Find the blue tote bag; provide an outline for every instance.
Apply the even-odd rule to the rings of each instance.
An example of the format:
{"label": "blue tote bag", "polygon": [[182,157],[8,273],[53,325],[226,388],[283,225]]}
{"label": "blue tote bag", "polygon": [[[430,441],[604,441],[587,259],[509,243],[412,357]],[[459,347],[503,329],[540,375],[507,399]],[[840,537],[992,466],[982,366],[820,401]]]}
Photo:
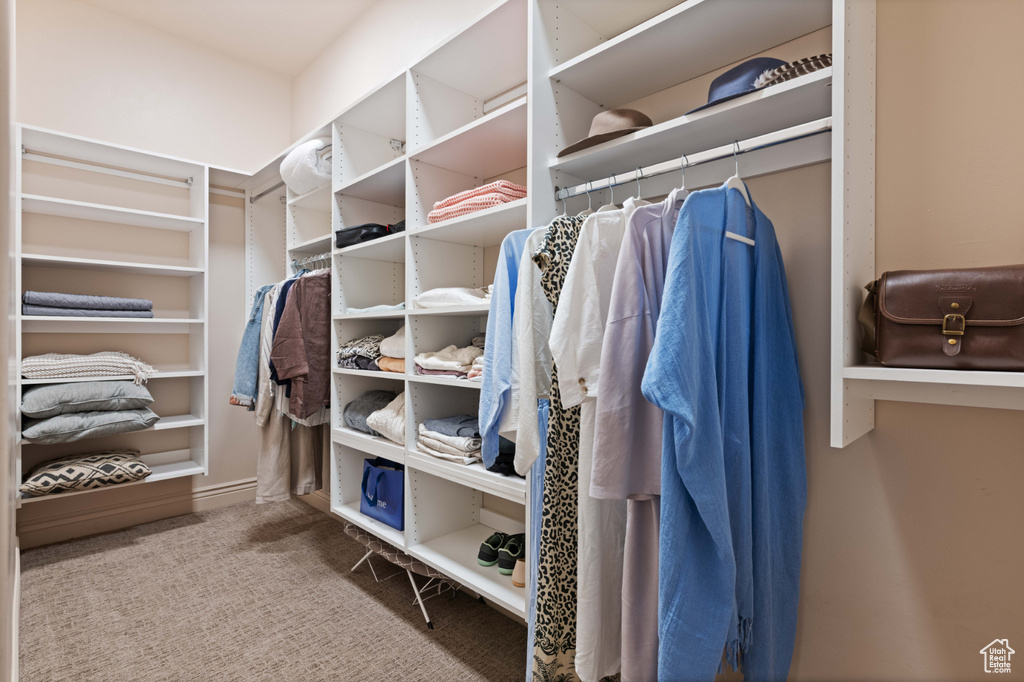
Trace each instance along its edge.
{"label": "blue tote bag", "polygon": [[403,465],[379,457],[364,460],[361,488],[360,509],[361,513],[400,531],[404,530],[404,469]]}

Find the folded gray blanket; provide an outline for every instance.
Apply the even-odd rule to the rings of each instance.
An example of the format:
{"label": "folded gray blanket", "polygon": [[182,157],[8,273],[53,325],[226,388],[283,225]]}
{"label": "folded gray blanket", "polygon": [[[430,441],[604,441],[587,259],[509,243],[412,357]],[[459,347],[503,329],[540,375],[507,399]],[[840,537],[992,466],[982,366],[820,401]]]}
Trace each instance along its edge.
{"label": "folded gray blanket", "polygon": [[87,309],[77,309],[58,307],[51,307],[23,304],[21,313],[26,316],[55,316],[78,317],[109,317],[132,318],[154,318],[152,310],[109,310]]}
{"label": "folded gray blanket", "polygon": [[75,309],[136,311],[151,311],[153,307],[153,301],[143,299],[69,294],[63,293],[26,291],[23,295],[23,304],[34,306],[53,307]]}

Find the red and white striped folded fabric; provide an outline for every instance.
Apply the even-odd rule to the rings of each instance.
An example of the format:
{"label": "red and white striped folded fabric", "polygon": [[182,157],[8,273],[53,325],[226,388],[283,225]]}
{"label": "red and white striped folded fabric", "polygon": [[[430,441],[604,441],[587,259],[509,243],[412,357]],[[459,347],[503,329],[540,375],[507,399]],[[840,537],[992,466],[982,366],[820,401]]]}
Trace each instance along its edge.
{"label": "red and white striped folded fabric", "polygon": [[469,199],[490,194],[497,194],[506,197],[505,201],[512,201],[527,197],[527,188],[505,180],[499,180],[488,184],[458,193],[434,204],[433,210],[451,207]]}
{"label": "red and white striped folded fabric", "polygon": [[501,194],[493,193],[471,198],[452,206],[433,210],[428,214],[427,223],[431,224],[462,216],[506,203],[512,201]]}

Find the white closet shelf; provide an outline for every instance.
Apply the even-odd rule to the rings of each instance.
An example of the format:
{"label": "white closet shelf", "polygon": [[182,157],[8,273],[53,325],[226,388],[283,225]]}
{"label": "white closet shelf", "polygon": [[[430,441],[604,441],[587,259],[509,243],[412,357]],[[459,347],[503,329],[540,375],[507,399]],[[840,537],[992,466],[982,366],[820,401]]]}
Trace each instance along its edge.
{"label": "white closet shelf", "polygon": [[403,446],[382,437],[374,436],[344,426],[332,429],[332,437],[335,442],[351,447],[365,453],[385,458],[398,463],[404,463],[406,454]]}
{"label": "white closet shelf", "polygon": [[500,245],[505,236],[512,231],[526,227],[528,199],[524,198],[501,205],[441,222],[435,223],[410,232],[411,236],[423,237],[451,243],[456,243],[480,247],[484,247]]}
{"label": "white closet shelf", "polygon": [[205,321],[199,318],[111,318],[89,317],[31,316],[19,315],[23,333],[104,333],[113,334],[126,333],[187,334],[193,328],[200,329]]}
{"label": "white closet shelf", "polygon": [[151,228],[179,231],[190,231],[199,229],[205,224],[203,219],[171,214],[152,212],[29,194],[21,194],[22,211],[30,213]]}
{"label": "white closet shelf", "polygon": [[[134,375],[122,375],[120,376],[77,377],[36,379],[21,378],[22,385],[33,385],[109,381],[134,381]],[[205,371],[196,369],[188,369],[180,370],[162,369],[158,367],[158,373],[153,375],[149,380],[199,377],[205,376]]]}
{"label": "white closet shelf", "polygon": [[404,233],[396,233],[344,248],[337,251],[335,255],[398,263],[405,263],[405,246]]}
{"label": "white closet shelf", "polygon": [[488,493],[522,504],[526,503],[526,480],[514,477],[509,477],[486,470],[481,462],[465,465],[441,459],[415,450],[408,450],[406,454],[406,463],[412,468]]}
{"label": "white closet shelf", "polygon": [[203,274],[204,268],[141,263],[111,260],[95,259],[22,253],[22,264],[28,266],[58,268],[100,270],[110,270],[148,275],[190,277]]}
{"label": "white closet shelf", "polygon": [[615,108],[741,60],[830,25],[832,21],[830,0],[774,0],[770,2],[738,3],[733,0],[691,0],[682,3],[552,69],[549,73],[551,79],[571,89],[604,108]]}
{"label": "white closet shelf", "polygon": [[360,502],[356,501],[332,508],[332,512],[395,546],[404,550],[405,546],[404,532],[397,530],[361,513],[359,509]]}
{"label": "white closet shelf", "polygon": [[293,197],[286,202],[289,207],[294,206],[313,210],[330,212],[331,208],[330,204],[331,184],[327,183],[319,188],[298,196]]}
{"label": "white closet shelf", "polygon": [[331,317],[334,321],[354,320],[381,319],[404,319],[406,312],[404,309],[397,311],[391,311],[355,314],[336,314]]}
{"label": "white closet shelf", "polygon": [[414,382],[473,389],[480,390],[482,382],[465,379],[459,379],[447,376],[430,376],[407,374],[407,380]]}
{"label": "white closet shelf", "polygon": [[[26,498],[20,500],[21,504],[31,503],[55,499],[63,499],[84,494],[106,490],[111,490],[134,486],[159,481],[195,475],[201,475],[205,473],[204,469],[199,463],[189,460],[149,466],[153,473],[144,480],[99,488],[75,491],[54,495]],[[189,455],[189,449],[174,452]],[[146,455],[141,458],[145,461]]]}
{"label": "white closet shelf", "polygon": [[153,153],[129,147],[89,139],[65,133],[22,124],[22,144],[29,153],[39,153],[104,166],[184,180],[191,178],[198,180],[202,177],[204,170],[203,164],[175,157]]}
{"label": "white closet shelf", "polygon": [[334,367],[333,372],[340,375],[358,376],[374,378],[382,378],[396,380],[405,380],[405,374],[401,373],[386,371],[363,370]]}
{"label": "white closet shelf", "polygon": [[329,234],[323,235],[309,239],[287,249],[289,254],[306,254],[304,253],[316,254],[331,250],[332,246],[332,240],[333,234]]}
{"label": "white closet shelf", "polygon": [[409,155],[414,160],[477,178],[489,178],[525,166],[527,162],[527,117],[528,111],[526,98],[521,98],[437,139]]}
{"label": "white closet shelf", "polygon": [[1024,388],[1024,372],[973,371],[968,370],[914,369],[887,367],[879,365],[862,365],[843,368],[843,377],[849,379],[898,382],[909,382],[927,384],[940,384],[993,387],[1003,387]]}
{"label": "white closet shelf", "polygon": [[451,306],[432,308],[412,309],[408,311],[408,315],[417,317],[422,316],[432,316],[436,315],[445,316],[486,316],[489,312],[490,302],[476,305]]}
{"label": "white closet shelf", "polygon": [[382,137],[405,141],[406,131],[406,75],[404,70],[365,95],[335,120],[338,125],[351,126]]}
{"label": "white closet shelf", "polygon": [[687,116],[682,116],[578,152],[550,161],[551,170],[586,179],[595,179],[623,172],[631,167],[651,165],[666,160],[666,149],[677,155],[698,152],[729,143],[737,139],[746,139],[830,116],[831,102],[832,68],[827,68],[735,99]]}
{"label": "white closet shelf", "polygon": [[1014,410],[1024,411],[1024,372],[892,368],[879,365],[845,366],[842,371],[842,378],[848,391],[863,399],[921,403]]}
{"label": "white closet shelf", "polygon": [[481,543],[496,531],[489,526],[478,524],[422,543],[409,546],[408,553],[456,580],[481,596],[498,604],[522,618],[526,618],[526,589],[513,586],[511,576],[500,575],[496,566],[485,567],[478,564],[476,559]]}
{"label": "white closet shelf", "polygon": [[188,414],[184,415],[178,415],[163,417],[150,429],[154,431],[159,431],[186,428],[197,426],[202,426],[206,423],[203,418],[195,415]]}
{"label": "white closet shelf", "polygon": [[390,206],[405,207],[405,155],[388,162],[377,168],[349,181],[343,182],[334,194],[344,197],[348,196]]}
{"label": "white closet shelf", "polygon": [[499,4],[462,32],[451,37],[410,68],[479,100],[488,100],[503,93],[527,80],[527,9],[524,2],[513,0]]}

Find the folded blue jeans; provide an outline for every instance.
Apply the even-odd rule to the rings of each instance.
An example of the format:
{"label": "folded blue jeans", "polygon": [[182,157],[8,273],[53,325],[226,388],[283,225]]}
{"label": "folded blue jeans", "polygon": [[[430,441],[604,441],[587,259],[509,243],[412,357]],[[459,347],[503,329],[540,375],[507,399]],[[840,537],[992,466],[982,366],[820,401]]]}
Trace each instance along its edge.
{"label": "folded blue jeans", "polygon": [[276,285],[272,284],[264,286],[257,290],[246,326],[244,330],[237,359],[232,392],[230,402],[234,405],[244,406],[251,411],[255,409],[255,399],[257,386],[263,306],[266,294]]}

